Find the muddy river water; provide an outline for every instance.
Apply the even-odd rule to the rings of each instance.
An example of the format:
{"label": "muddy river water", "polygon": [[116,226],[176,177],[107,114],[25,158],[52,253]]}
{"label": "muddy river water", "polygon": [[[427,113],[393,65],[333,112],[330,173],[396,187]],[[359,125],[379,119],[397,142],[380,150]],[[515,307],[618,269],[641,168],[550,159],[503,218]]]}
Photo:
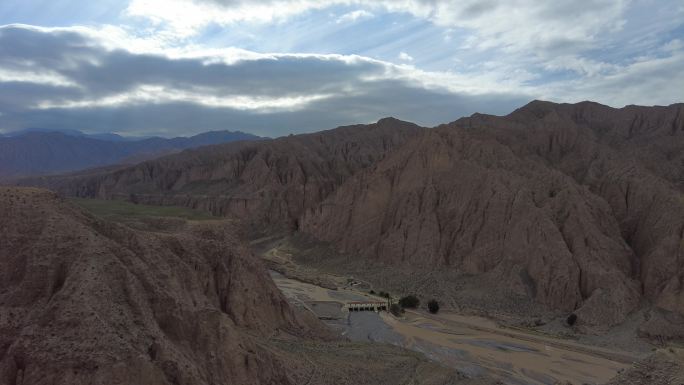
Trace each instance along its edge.
{"label": "muddy river water", "polygon": [[579,384],[601,384],[615,376],[619,370],[629,367],[632,359],[636,358],[620,352],[577,344],[571,341],[532,334],[500,327],[496,323],[483,318],[444,313],[436,315],[420,312],[407,311],[404,317],[397,318],[386,312],[348,312],[342,308],[345,303],[352,301],[377,300],[378,298],[351,288],[332,290],[287,278],[272,271],[272,276],[276,284],[292,304],[311,311],[345,336],[356,341],[368,341],[393,344],[424,353],[429,358],[459,370],[472,377],[487,375],[495,377],[507,384],[553,384],[557,382]]}

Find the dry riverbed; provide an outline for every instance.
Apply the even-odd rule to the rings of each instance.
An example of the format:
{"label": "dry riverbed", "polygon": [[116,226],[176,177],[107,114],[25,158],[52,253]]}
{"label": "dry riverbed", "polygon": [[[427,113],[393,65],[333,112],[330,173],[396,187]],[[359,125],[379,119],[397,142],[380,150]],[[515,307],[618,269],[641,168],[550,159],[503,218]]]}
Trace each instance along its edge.
{"label": "dry riverbed", "polygon": [[341,333],[354,341],[368,341],[393,344],[423,353],[429,358],[459,370],[475,378],[481,376],[492,376],[508,384],[553,384],[557,382],[579,384],[598,384],[606,382],[639,358],[628,353],[582,345],[571,341],[532,334],[500,327],[495,323],[484,318],[445,313],[433,315],[427,313],[408,311],[404,317],[397,318],[386,312],[348,312],[342,308],[346,302],[380,299],[351,286],[344,285],[334,290],[288,278],[276,272],[271,273],[276,284],[292,304],[311,311]]}

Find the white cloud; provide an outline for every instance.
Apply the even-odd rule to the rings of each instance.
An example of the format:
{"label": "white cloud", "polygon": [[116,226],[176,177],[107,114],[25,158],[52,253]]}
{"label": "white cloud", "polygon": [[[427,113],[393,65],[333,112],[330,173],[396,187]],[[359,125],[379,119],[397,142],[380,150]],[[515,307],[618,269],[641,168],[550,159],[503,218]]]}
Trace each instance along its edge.
{"label": "white cloud", "polygon": [[284,110],[289,111],[295,111],[305,107],[312,102],[324,100],[333,96],[329,94],[292,96],[288,97],[269,97],[245,95],[218,96],[212,94],[214,90],[195,90],[175,89],[157,85],[141,85],[132,90],[95,99],[58,101],[41,101],[34,107],[38,109],[62,109],[108,107],[118,107],[134,105],[142,103],[160,104],[179,103],[190,103],[208,107],[216,107],[229,108],[237,110],[251,110],[263,113],[267,113]]}
{"label": "white cloud", "polygon": [[[74,33],[84,39],[79,45],[91,47],[91,52],[80,48],[72,52],[57,48],[48,65],[40,66],[36,62],[30,70],[3,67],[0,57],[0,82],[22,82],[80,89],[85,94],[82,98],[73,92],[54,100],[38,94],[33,104],[44,108],[83,108],[91,106],[113,106],[134,103],[158,103],[185,102],[211,107],[221,107],[255,111],[296,110],[322,100],[365,92],[374,84],[391,81],[430,91],[464,95],[526,95],[560,101],[593,100],[617,106],[623,103],[671,103],[681,100],[682,77],[671,69],[684,66],[681,44],[676,38],[663,46],[664,57],[645,57],[630,64],[618,65],[567,55],[550,59],[541,67],[547,71],[574,71],[582,75],[574,80],[540,81],[538,72],[502,61],[482,61],[464,71],[426,71],[411,65],[399,65],[358,55],[282,53],[259,53],[234,47],[216,48],[188,45],[165,47],[161,44],[151,43],[148,51],[140,52],[147,42],[136,44],[137,38],[127,34],[126,30],[107,27],[95,29],[81,27],[65,28],[43,28],[16,25],[0,27],[0,38],[4,29],[35,32],[51,36]],[[112,68],[104,52],[115,54],[117,66]],[[411,56],[403,51],[398,56],[402,61],[411,62]],[[70,66],[63,66],[58,60],[67,60]],[[13,38],[27,41],[28,37],[19,36]],[[42,54],[47,56],[50,48],[46,47]],[[140,71],[152,66],[155,71]],[[10,60],[32,60],[27,57]]]}
{"label": "white cloud", "polygon": [[603,74],[609,74],[619,70],[619,66],[612,64],[572,55],[564,55],[551,58],[544,63],[543,66],[546,70],[555,71],[561,71],[566,70],[590,77],[594,77]]}
{"label": "white cloud", "polygon": [[[135,37],[124,35],[119,29],[113,34],[102,33],[103,29],[95,30],[81,27],[69,28],[37,28],[14,25],[2,27],[23,31],[32,31],[59,39],[56,34],[75,33],[85,40],[78,43],[92,46],[92,51],[77,50],[73,52],[46,48],[44,55],[57,55],[48,61],[68,60],[71,67],[61,73],[43,66],[34,73],[5,73],[5,79],[19,78],[45,84],[84,87],[94,92],[93,88],[106,93],[108,88],[116,89],[136,84],[137,78],[154,78],[163,84],[145,83],[147,87],[169,83],[183,84],[194,89],[193,95],[202,90],[208,99],[202,103],[219,105],[224,102],[211,99],[211,95],[234,96],[226,93],[243,92],[248,89],[255,94],[268,91],[272,98],[302,96],[294,101],[306,101],[305,95],[319,95],[331,92],[351,92],[357,84],[389,80],[398,80],[427,89],[475,94],[519,92],[528,76],[512,78],[507,70],[491,65],[487,71],[477,74],[446,71],[423,71],[411,65],[401,65],[358,55],[291,53],[259,53],[234,47],[209,49],[192,45],[167,48],[157,46],[146,52],[139,52]],[[149,87],[131,93],[141,101],[152,101],[154,93]],[[101,48],[121,56],[116,58],[117,68],[110,69]],[[100,103],[113,104],[119,103],[122,97],[118,94]],[[177,72],[179,59],[186,59],[184,72]],[[414,60],[409,54],[401,51],[399,58],[405,61]],[[75,103],[63,103],[62,106],[85,106],[81,100]],[[256,108],[280,102],[253,103]],[[259,66],[259,71],[250,70],[250,65]],[[148,68],[155,66],[154,70],[142,71],[139,67]],[[16,38],[28,40],[29,36],[20,35]],[[163,98],[163,92],[158,92],[158,98]],[[186,100],[201,100],[188,96]],[[90,84],[79,84],[85,80]]]}
{"label": "white cloud", "polygon": [[680,69],[684,68],[684,51],[678,51],[670,56],[657,58],[643,58],[642,60],[621,66],[604,76],[596,77],[589,81],[583,78],[567,82],[543,85],[538,88],[544,97],[550,100],[569,102],[578,102],[584,100],[595,100],[605,104],[619,107],[629,104],[658,105],[667,105],[673,103],[682,102],[682,89],[684,89],[684,72]]}
{"label": "white cloud", "polygon": [[285,19],[315,9],[324,9],[335,3],[323,1],[309,0],[287,1],[276,1],[268,0],[262,1],[230,0],[224,3],[219,1],[164,0],[132,0],[124,13],[130,16],[147,18],[157,25],[166,24],[177,36],[184,37],[191,36],[198,33],[200,29],[210,24],[226,25],[241,22],[271,22]]}
{"label": "white cloud", "polygon": [[[224,26],[240,23],[262,23],[279,22],[298,15],[337,6],[358,8],[337,18],[337,23],[347,23],[384,12],[408,14],[443,28],[444,42],[472,55],[496,55],[498,62],[488,75],[481,73],[482,67],[479,63],[467,76],[474,78],[487,78],[486,86],[470,86],[466,88],[492,90],[489,78],[505,86],[524,87],[526,82],[541,77],[543,72],[573,71],[577,76],[590,78],[612,74],[620,69],[613,64],[596,59],[585,53],[589,50],[599,50],[605,45],[616,44],[608,38],[622,29],[625,23],[625,13],[631,0],[588,0],[580,6],[573,0],[559,0],[551,2],[532,0],[464,0],[460,1],[442,0],[376,0],[371,2],[360,0],[265,0],[261,1],[233,0],[132,0],[126,12],[130,15],[146,18],[155,24],[161,36],[175,36],[183,40],[198,33],[209,24]],[[181,45],[174,53],[180,57],[197,54],[197,47],[190,49]],[[235,47],[229,55],[218,55],[227,62],[240,55]],[[398,59],[406,64],[414,59],[403,50]],[[166,50],[165,54],[170,55],[174,50]],[[458,30],[459,40],[454,38]]]}
{"label": "white cloud", "polygon": [[[49,123],[50,111],[95,111],[168,106],[182,103],[201,108],[237,111],[262,116],[293,112],[326,115],[342,110],[350,120],[405,111],[409,105],[416,105],[416,120],[425,113],[419,109],[433,108],[443,101],[489,100],[494,94],[500,111],[505,101],[538,98],[560,101],[593,100],[615,106],[626,104],[667,104],[681,100],[683,57],[682,36],[672,35],[672,22],[653,31],[649,22],[643,21],[644,29],[623,28],[626,1],[587,0],[582,8],[569,0],[538,2],[529,0],[483,1],[404,0],[364,2],[360,0],[267,0],[258,2],[238,0],[132,0],[126,14],[143,18],[151,23],[50,28],[22,25],[0,26],[0,38],[14,28],[15,37],[6,36],[0,44],[0,81],[6,94],[0,94],[0,107],[5,113],[0,123],[16,119],[18,108],[38,106]],[[396,12],[429,21],[442,28],[424,27],[414,35],[396,35],[406,31],[402,25],[389,25],[380,34],[390,42],[372,52],[362,44],[344,44],[345,53],[359,50],[384,60],[357,55],[302,53],[276,53],[255,43],[252,51],[238,47],[203,46],[203,27],[234,24],[248,32],[265,27],[252,23],[277,22],[309,12],[305,27],[323,31],[311,44],[282,44],[316,52],[316,44],[346,28],[330,22],[351,23],[366,17],[383,17],[382,12]],[[419,58],[422,66],[437,55],[454,70],[417,69],[409,52]],[[333,5],[351,11],[338,17],[328,14],[318,26],[316,10],[323,10]],[[442,48],[452,44],[454,51],[431,53],[424,36],[435,37]],[[30,47],[32,42],[15,30],[39,32],[40,53]],[[291,36],[275,36],[276,42],[294,40]],[[639,54],[623,55],[621,45]],[[381,93],[392,97],[384,99],[376,97]],[[46,44],[46,36],[56,37]],[[28,56],[22,58],[21,46]]]}
{"label": "white cloud", "polygon": [[364,10],[356,10],[347,13],[339,17],[336,21],[338,24],[343,23],[352,23],[357,21],[361,19],[368,19],[374,16],[371,12]]}
{"label": "white cloud", "polygon": [[[509,87],[504,80],[490,74],[480,77],[447,72],[426,72],[409,65],[399,65],[357,55],[259,53],[236,48],[214,49],[193,46],[161,48],[156,52],[140,53],[127,41],[135,37],[103,35],[100,30],[77,28],[44,29],[16,26],[0,26],[0,65],[31,61],[31,72],[3,71],[1,80],[0,109],[4,112],[0,124],[13,129],[31,126],[59,127],[77,125],[79,129],[111,130],[115,124],[118,130],[159,130],[167,128],[186,129],[190,125],[196,130],[217,129],[227,122],[239,121],[243,127],[263,127],[268,122],[272,130],[307,130],[357,122],[368,122],[390,114],[426,124],[434,124],[456,118],[459,110],[471,114],[477,106],[486,106],[489,111],[504,112],[524,102],[527,97],[504,93]],[[115,113],[116,119],[103,118]],[[40,53],[34,50],[37,45],[41,46]]]}
{"label": "white cloud", "polygon": [[603,33],[619,30],[624,24],[623,15],[629,0],[588,0],[579,6],[575,0],[558,0],[551,2],[531,0],[465,0],[461,1],[443,0],[378,0],[371,2],[359,0],[264,0],[260,1],[234,0],[132,0],[125,12],[129,15],[147,18],[160,27],[164,25],[180,36],[191,36],[210,24],[227,25],[240,22],[271,22],[285,19],[307,12],[324,9],[334,6],[351,6],[364,7],[344,15],[341,19],[352,21],[370,15],[372,10],[400,13],[407,13],[446,28],[465,28],[474,32],[467,46],[478,49],[502,48],[510,52],[533,49],[569,51],[593,42]]}
{"label": "white cloud", "polygon": [[684,42],[680,39],[673,39],[667,43],[663,46],[663,50],[667,52],[673,52],[680,51],[684,49]]}
{"label": "white cloud", "polygon": [[18,82],[27,83],[42,84],[59,87],[77,87],[78,85],[74,82],[66,77],[56,72],[45,69],[41,69],[36,71],[26,70],[17,70],[2,68],[0,68],[0,83],[5,82]]}
{"label": "white cloud", "polygon": [[412,56],[407,53],[402,51],[398,56],[398,58],[402,61],[410,62],[414,60],[414,59]]}
{"label": "white cloud", "polygon": [[178,47],[180,43],[176,35],[168,31],[137,31],[132,28],[124,26],[117,26],[109,24],[104,24],[96,26],[82,26],[78,25],[66,27],[48,27],[16,23],[5,25],[0,25],[0,29],[15,28],[51,34],[60,33],[74,33],[86,38],[90,41],[86,44],[95,45],[109,50],[124,49],[127,51],[141,54],[146,53],[160,53],[165,52],[174,47]]}

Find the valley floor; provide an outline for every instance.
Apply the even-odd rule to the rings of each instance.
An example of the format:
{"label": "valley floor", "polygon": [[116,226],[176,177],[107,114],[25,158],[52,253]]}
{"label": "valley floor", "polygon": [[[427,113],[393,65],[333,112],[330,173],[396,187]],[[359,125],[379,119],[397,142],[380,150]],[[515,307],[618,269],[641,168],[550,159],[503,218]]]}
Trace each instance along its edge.
{"label": "valley floor", "polygon": [[624,352],[591,347],[501,328],[492,322],[481,318],[447,313],[432,315],[416,311],[408,311],[404,317],[397,318],[386,312],[348,312],[341,309],[345,302],[373,299],[367,293],[346,288],[333,290],[288,278],[274,271],[272,275],[277,285],[294,305],[308,309],[354,341],[368,341],[393,344],[423,353],[429,358],[454,368],[473,377],[490,376],[497,378],[508,384],[552,384],[558,381],[576,383],[605,383],[640,358]]}
{"label": "valley floor", "polygon": [[275,271],[271,273],[275,283],[293,305],[309,310],[333,328],[353,341],[367,341],[397,345],[423,354],[430,359],[456,369],[472,378],[495,378],[506,384],[602,384],[630,369],[634,363],[642,360],[648,355],[641,348],[630,351],[589,345],[570,339],[502,325],[487,318],[444,311],[436,315],[421,311],[407,311],[403,317],[396,317],[386,312],[348,312],[343,305],[353,301],[383,300],[379,297],[369,294],[370,283],[354,278],[317,272],[315,268],[298,265],[285,253],[280,253],[277,248],[267,250],[264,254],[264,259],[271,267],[282,271],[285,275]]}

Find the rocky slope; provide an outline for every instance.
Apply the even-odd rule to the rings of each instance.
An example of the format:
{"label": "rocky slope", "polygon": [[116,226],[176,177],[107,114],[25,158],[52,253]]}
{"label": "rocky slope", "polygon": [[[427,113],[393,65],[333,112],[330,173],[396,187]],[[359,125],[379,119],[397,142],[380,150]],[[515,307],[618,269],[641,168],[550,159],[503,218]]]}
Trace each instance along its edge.
{"label": "rocky slope", "polygon": [[[680,189],[684,135],[681,105],[652,109],[633,107],[617,110],[591,103],[564,105],[535,102],[505,117],[477,115],[437,128],[410,142],[373,167],[353,177],[320,205],[309,211],[301,221],[301,230],[338,246],[343,251],[392,264],[453,267],[468,274],[485,274],[509,288],[558,310],[575,311],[585,323],[616,325],[641,303],[642,296],[666,310],[684,314],[684,239],[684,200]],[[678,155],[660,158],[666,147]]]}
{"label": "rocky slope", "polygon": [[[438,384],[461,382],[458,374],[429,363],[424,359],[396,348],[351,345],[343,341],[330,341],[330,335],[317,320],[292,310],[257,260],[239,243],[233,223],[226,221],[184,222],[147,231],[100,220],[63,201],[53,193],[36,189],[2,188],[0,192],[0,385],[33,384],[298,384],[327,372],[318,384],[365,383],[351,379],[357,377],[394,379],[395,383],[424,373],[415,383]],[[334,356],[340,360],[340,365],[327,367]]]}
{"label": "rocky slope", "polygon": [[607,385],[641,385],[645,384],[652,385],[676,385],[684,383],[684,353],[671,349],[664,351],[659,351],[643,360],[635,362],[633,366],[610,381]]}
{"label": "rocky slope", "polygon": [[127,199],[160,204],[181,204],[222,214],[235,213],[262,228],[281,224],[328,243],[357,260],[370,261],[390,267],[453,273],[535,301],[562,313],[576,312],[582,324],[615,325],[646,301],[671,314],[684,314],[684,106],[612,108],[589,102],[569,105],[535,101],[505,117],[477,115],[429,130],[389,119],[370,126],[349,127],[316,134],[290,137],[266,143],[219,146],[172,156],[115,172],[44,180],[45,184],[71,195]]}
{"label": "rocky slope", "polygon": [[258,339],[282,329],[296,335],[303,335],[316,328],[296,316],[260,267],[237,243],[231,224],[189,224],[179,233],[167,234],[146,233],[99,221],[62,202],[52,193],[40,190],[4,189],[0,192],[0,318],[0,384],[51,384],[110,383],[185,384],[220,383],[230,380],[240,383],[288,383],[281,362],[271,353],[259,345]]}
{"label": "rocky slope", "polygon": [[143,203],[181,205],[201,209],[219,215],[233,215],[248,219],[260,226],[284,226],[296,229],[298,220],[304,210],[319,203],[354,173],[373,164],[390,151],[422,131],[417,125],[386,118],[370,126],[351,126],[318,133],[286,137],[270,141],[238,143],[207,147],[142,163],[130,168],[96,175],[88,174],[51,178],[29,182],[53,188],[68,195],[105,198],[123,198]]}

